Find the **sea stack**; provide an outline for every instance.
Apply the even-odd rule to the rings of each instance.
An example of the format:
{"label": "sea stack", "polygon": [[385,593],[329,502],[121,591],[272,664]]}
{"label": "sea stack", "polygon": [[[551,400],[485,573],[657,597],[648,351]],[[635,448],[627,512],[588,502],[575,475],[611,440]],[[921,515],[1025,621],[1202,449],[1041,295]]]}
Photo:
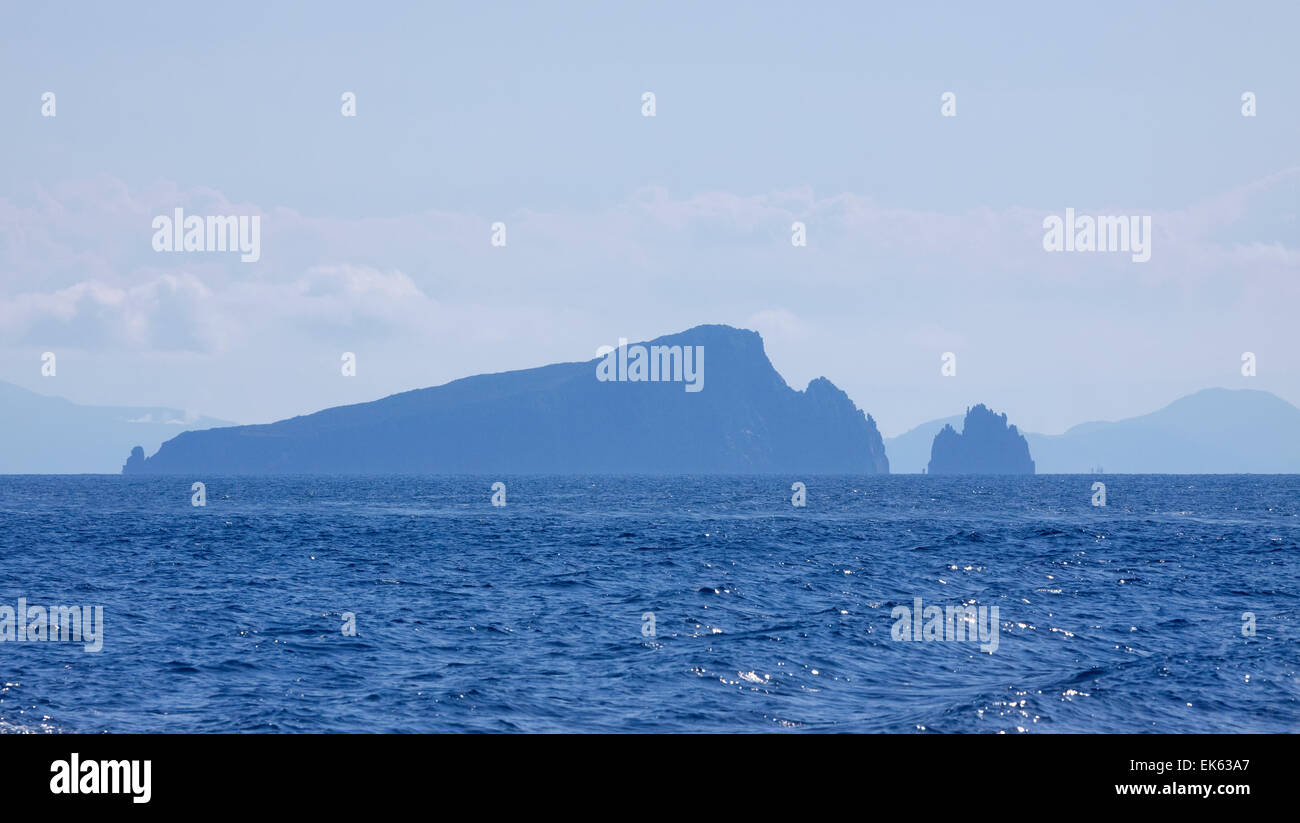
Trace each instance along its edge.
{"label": "sea stack", "polygon": [[137,474],[143,466],[145,459],[145,455],[142,447],[137,444],[132,450],[122,470],[122,474]]}
{"label": "sea stack", "polygon": [[1006,414],[996,414],[981,403],[968,409],[963,424],[963,430],[960,434],[950,425],[946,425],[934,438],[927,473],[931,475],[976,474],[1035,474],[1035,465],[1030,455],[1027,441],[1014,425],[1008,425]]}

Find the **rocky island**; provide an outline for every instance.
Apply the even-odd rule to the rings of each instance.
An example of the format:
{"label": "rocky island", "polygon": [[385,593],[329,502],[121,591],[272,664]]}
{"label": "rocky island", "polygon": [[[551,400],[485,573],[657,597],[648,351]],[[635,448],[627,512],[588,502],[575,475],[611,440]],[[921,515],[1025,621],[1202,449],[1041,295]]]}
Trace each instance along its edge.
{"label": "rocky island", "polygon": [[474,376],[365,403],[338,407],[270,424],[228,427],[185,433],[165,442],[152,457],[134,449],[123,469],[123,474],[378,474],[382,473],[571,474],[888,473],[889,465],[877,424],[826,378],[816,378],[802,392],[790,388],[771,364],[757,332],[707,324],[633,346],[621,345],[590,361]]}
{"label": "rocky island", "polygon": [[1030,454],[1027,441],[1014,425],[1008,425],[1006,414],[996,414],[981,403],[967,410],[961,434],[950,425],[945,425],[934,438],[928,469],[928,474],[1035,474],[1035,466]]}

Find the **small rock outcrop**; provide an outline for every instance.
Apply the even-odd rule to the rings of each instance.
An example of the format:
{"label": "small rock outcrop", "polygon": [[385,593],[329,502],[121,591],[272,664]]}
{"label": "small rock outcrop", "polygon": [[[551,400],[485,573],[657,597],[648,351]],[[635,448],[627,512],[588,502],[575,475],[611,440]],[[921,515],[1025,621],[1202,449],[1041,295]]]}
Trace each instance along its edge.
{"label": "small rock outcrop", "polygon": [[137,445],[132,450],[123,468],[123,474],[130,474],[139,473],[143,466],[145,461],[145,455],[142,446]]}

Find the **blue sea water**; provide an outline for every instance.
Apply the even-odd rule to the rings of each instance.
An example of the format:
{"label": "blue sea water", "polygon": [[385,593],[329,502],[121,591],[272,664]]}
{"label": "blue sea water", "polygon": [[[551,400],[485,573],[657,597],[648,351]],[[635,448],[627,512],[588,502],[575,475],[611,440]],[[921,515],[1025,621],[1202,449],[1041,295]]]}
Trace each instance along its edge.
{"label": "blue sea water", "polygon": [[[69,642],[0,642],[0,730],[91,732],[723,731],[914,732],[1292,732],[1300,730],[1300,562],[1300,476],[799,477],[205,478],[207,506],[191,506],[191,478],[23,477],[0,477],[0,604],[103,605],[105,641],[97,654]],[[894,640],[892,608],[925,604],[999,606],[999,644],[991,654],[972,642]],[[506,507],[491,506],[491,484],[500,478],[507,485]],[[807,507],[791,506],[793,480],[807,483]],[[1093,481],[1106,482],[1107,507],[1091,506]],[[357,636],[343,634],[344,612],[355,614]],[[1256,635],[1242,634],[1246,612],[1254,614]]]}

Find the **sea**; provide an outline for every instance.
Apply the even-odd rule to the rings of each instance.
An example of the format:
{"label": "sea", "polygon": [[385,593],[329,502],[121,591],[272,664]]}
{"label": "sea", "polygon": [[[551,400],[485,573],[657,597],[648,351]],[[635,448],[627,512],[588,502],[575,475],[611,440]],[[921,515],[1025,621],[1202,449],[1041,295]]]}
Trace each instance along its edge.
{"label": "sea", "polygon": [[[0,732],[865,732],[917,733],[1300,732],[1300,476],[997,476],[237,477],[0,476]],[[64,616],[44,637],[19,639],[19,601]],[[103,608],[97,643],[76,642],[62,607]]]}

